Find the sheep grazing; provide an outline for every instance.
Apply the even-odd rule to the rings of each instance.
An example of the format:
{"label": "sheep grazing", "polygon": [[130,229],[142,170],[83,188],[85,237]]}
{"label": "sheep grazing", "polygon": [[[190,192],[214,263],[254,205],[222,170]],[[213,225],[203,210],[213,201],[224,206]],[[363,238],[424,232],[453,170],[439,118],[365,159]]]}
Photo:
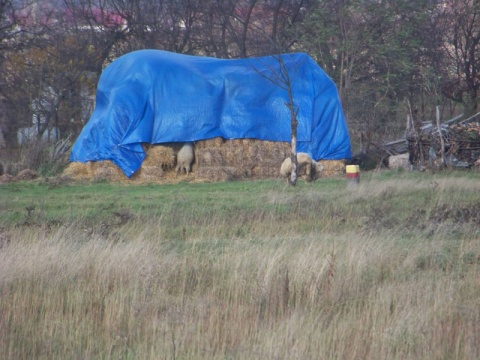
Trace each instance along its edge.
{"label": "sheep grazing", "polygon": [[194,155],[194,151],[193,144],[191,143],[185,143],[179,151],[177,155],[176,176],[178,176],[179,171],[185,171],[187,175],[188,176],[191,171],[191,168],[195,157]]}
{"label": "sheep grazing", "polygon": [[[298,172],[298,176],[303,175],[304,170],[306,177],[306,181],[311,181],[316,179],[320,174],[323,170],[323,165],[311,159],[311,157],[306,153],[299,152],[297,154]],[[287,157],[281,165],[280,171],[281,175],[287,178],[287,182],[290,176],[293,169],[291,158]]]}

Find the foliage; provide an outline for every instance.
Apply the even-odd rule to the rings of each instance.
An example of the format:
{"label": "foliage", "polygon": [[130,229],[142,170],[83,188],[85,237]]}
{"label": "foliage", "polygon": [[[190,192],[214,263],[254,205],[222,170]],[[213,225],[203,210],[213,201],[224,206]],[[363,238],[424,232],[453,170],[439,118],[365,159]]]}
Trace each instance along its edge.
{"label": "foliage", "polygon": [[212,56],[222,58],[235,58],[259,55],[274,55],[279,52],[304,51],[313,56],[337,84],[352,135],[354,147],[368,148],[403,134],[407,115],[417,122],[433,120],[435,106],[440,104],[444,121],[462,112],[475,112],[478,107],[478,8],[476,1],[409,1],[311,0],[291,1],[249,0],[209,1],[85,0],[62,0],[55,4],[45,1],[32,2],[5,0],[0,8],[2,54],[0,58],[0,103],[3,109],[0,119],[0,129],[9,147],[15,147],[19,128],[35,125],[40,136],[47,129],[59,128],[61,138],[76,137],[91,114],[96,84],[103,68],[120,55],[138,49],[155,48],[189,54]]}
{"label": "foliage", "polygon": [[437,20],[435,13],[436,4],[428,0],[415,2],[407,1],[390,2],[386,1],[373,2],[357,1],[329,1],[317,0],[314,8],[299,25],[295,35],[299,37],[305,50],[312,54],[333,78],[337,84],[353,134],[364,133],[367,146],[378,138],[382,139],[402,134],[405,129],[405,119],[409,111],[403,103],[407,99],[413,109],[415,121],[430,121],[435,106],[440,99],[438,88],[432,90],[432,76],[430,72],[441,74],[442,59],[444,55],[440,50],[442,43],[438,35]]}

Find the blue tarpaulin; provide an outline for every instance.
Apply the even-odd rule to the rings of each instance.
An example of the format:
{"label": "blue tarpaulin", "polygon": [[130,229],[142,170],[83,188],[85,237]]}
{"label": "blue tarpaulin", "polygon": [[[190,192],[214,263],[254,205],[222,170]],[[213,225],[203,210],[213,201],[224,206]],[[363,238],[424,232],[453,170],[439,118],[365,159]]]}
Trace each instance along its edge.
{"label": "blue tarpaulin", "polygon": [[281,70],[288,70],[294,104],[298,110],[297,151],[309,153],[316,160],[330,160],[347,159],[351,157],[350,138],[335,84],[307,54],[297,53],[246,59],[220,59],[179,54],[158,50],[141,50],[126,54],[112,62],[102,73],[97,88],[95,109],[73,146],[70,158],[72,162],[80,162],[109,160],[119,166],[126,176],[130,177],[139,169],[146,155],[141,143],[158,144],[172,142],[189,142],[221,137],[225,139],[247,138],[272,141],[291,142],[291,115],[288,107],[289,93],[286,88],[288,81]]}

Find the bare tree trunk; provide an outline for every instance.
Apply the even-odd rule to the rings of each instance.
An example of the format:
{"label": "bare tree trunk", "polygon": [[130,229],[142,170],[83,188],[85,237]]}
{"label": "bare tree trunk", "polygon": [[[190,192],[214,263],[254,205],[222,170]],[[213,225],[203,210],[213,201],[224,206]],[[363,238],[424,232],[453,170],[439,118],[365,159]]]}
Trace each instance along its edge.
{"label": "bare tree trunk", "polygon": [[[288,181],[289,185],[294,186],[296,185],[298,177],[297,143],[297,132],[298,122],[297,118],[299,107],[295,108],[295,105],[292,86],[292,78],[284,62],[281,54],[273,56],[278,62],[279,66],[278,72],[273,72],[271,76],[263,75],[255,65],[252,65],[256,72],[261,76],[272,82],[288,93],[288,102],[284,102],[290,111],[291,125],[291,152],[290,157],[292,165],[292,170]],[[297,69],[295,69],[295,74]]]}
{"label": "bare tree trunk", "polygon": [[290,155],[292,166],[292,170],[290,178],[288,180],[289,185],[295,186],[297,181],[298,175],[298,165],[296,147],[296,137],[292,136],[291,143],[291,155]]}
{"label": "bare tree trunk", "polygon": [[289,185],[294,186],[296,185],[298,176],[298,172],[297,149],[297,132],[298,122],[297,118],[298,108],[296,111],[294,108],[293,96],[291,87],[289,82],[288,90],[289,100],[288,108],[289,107],[291,118],[291,156],[290,154],[292,165],[292,170],[291,175],[289,179]]}

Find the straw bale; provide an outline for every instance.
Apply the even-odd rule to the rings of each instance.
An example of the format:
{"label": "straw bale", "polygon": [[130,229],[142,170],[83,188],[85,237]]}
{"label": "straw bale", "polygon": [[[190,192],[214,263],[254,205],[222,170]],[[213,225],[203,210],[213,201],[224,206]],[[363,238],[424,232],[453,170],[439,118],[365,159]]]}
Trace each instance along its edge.
{"label": "straw bale", "polygon": [[235,164],[239,166],[243,164],[244,154],[244,145],[242,140],[230,140],[225,143],[225,145],[221,147],[221,151],[224,159],[226,163],[231,164]]}
{"label": "straw bale", "polygon": [[235,179],[235,174],[236,170],[234,167],[218,166],[205,166],[199,167],[195,178],[213,182],[231,181]]}
{"label": "straw bale", "polygon": [[196,148],[198,149],[213,148],[218,147],[224,144],[225,142],[225,140],[221,137],[216,137],[216,138],[198,141],[195,144]]}
{"label": "straw bale", "polygon": [[288,143],[284,142],[261,141],[254,139],[238,139],[224,140],[220,138],[213,139],[197,142],[197,156],[198,172],[203,167],[228,167],[236,170],[232,172],[234,178],[240,177],[241,178],[254,176],[258,178],[269,178],[278,176],[277,168],[284,158],[289,152],[290,147]]}
{"label": "straw bale", "polygon": [[260,146],[261,145],[257,142],[253,142],[248,146],[248,150],[247,155],[249,159],[249,162],[254,161],[257,157],[259,152]]}
{"label": "straw bale", "polygon": [[282,158],[281,160],[277,159],[266,159],[254,165],[259,166],[266,168],[267,167],[273,167],[277,169],[277,173],[284,159]]}
{"label": "straw bale", "polygon": [[101,161],[92,163],[91,167],[93,168],[93,178],[97,180],[101,180],[120,181],[124,180],[127,177],[123,173],[120,168],[110,161],[106,160],[107,161]]}
{"label": "straw bale", "polygon": [[[195,142],[195,161],[192,168],[192,173],[188,176],[176,176],[175,170],[176,160],[176,154],[184,143],[166,143],[157,145],[143,144],[146,155],[141,167],[131,178],[126,177],[117,166],[109,161],[91,162],[86,164],[80,163],[72,163],[64,170],[64,175],[77,179],[105,179],[111,181],[118,181],[134,183],[156,182],[161,183],[176,183],[182,181],[230,181],[236,179],[254,178],[258,179],[275,178],[280,178],[279,168],[284,159],[290,155],[290,144],[286,142],[263,141],[255,139],[236,139],[226,140],[219,137]],[[344,173],[345,161],[320,161],[325,168],[320,177],[336,176]]]}
{"label": "straw bale", "polygon": [[124,176],[120,169],[110,161],[100,161],[96,162],[86,162],[88,163],[74,162],[70,163],[67,167],[63,172],[63,175],[75,179],[79,180],[84,179],[90,180],[94,179],[115,180],[120,178]]}
{"label": "straw bale", "polygon": [[259,143],[257,148],[256,150],[255,157],[250,160],[256,163],[260,163],[264,161],[268,156],[268,152],[267,149],[268,145],[266,144]]}
{"label": "straw bale", "polygon": [[266,166],[262,164],[262,165],[253,167],[250,175],[256,178],[260,178],[264,179],[269,178],[279,178],[280,176],[279,170],[279,166],[280,165],[276,164],[273,166]]}
{"label": "straw bale", "polygon": [[220,166],[224,165],[224,161],[221,149],[219,148],[204,148],[202,149],[197,149],[196,154],[197,163],[199,168],[206,166],[208,167],[215,166]]}
{"label": "straw bale", "polygon": [[271,148],[271,155],[273,159],[278,160],[278,159],[282,159],[281,161],[287,157],[290,153],[290,145],[287,143],[278,143],[278,145]]}
{"label": "straw bale", "polygon": [[142,167],[150,167],[155,168],[153,167],[163,168],[164,170],[175,167],[175,154],[173,146],[156,145],[147,149],[146,153],[146,157],[142,163]]}
{"label": "straw bale", "polygon": [[133,180],[154,181],[164,176],[164,171],[161,166],[156,166],[146,165],[142,164],[141,168],[130,178]]}
{"label": "straw bale", "polygon": [[323,165],[324,170],[322,171],[321,176],[322,177],[329,177],[342,176],[345,172],[345,160],[319,160],[318,162]]}
{"label": "straw bale", "polygon": [[64,171],[63,175],[76,179],[80,179],[118,181],[126,181],[149,182],[154,181],[163,176],[165,171],[169,169],[173,169],[175,164],[175,156],[173,148],[169,146],[144,146],[146,153],[146,157],[141,167],[130,179],[124,175],[122,171],[114,164],[110,160],[105,161],[89,162],[85,163],[77,162],[70,163]]}
{"label": "straw bale", "polygon": [[175,153],[172,146],[162,145],[156,145],[144,148],[146,152],[146,157],[143,162],[140,169],[131,177],[131,180],[137,182],[154,182],[165,176],[166,171],[174,169],[175,163]]}
{"label": "straw bale", "polygon": [[64,170],[62,175],[70,177],[74,179],[88,179],[90,178],[89,167],[86,163],[76,162],[72,162],[68,164],[68,165]]}

